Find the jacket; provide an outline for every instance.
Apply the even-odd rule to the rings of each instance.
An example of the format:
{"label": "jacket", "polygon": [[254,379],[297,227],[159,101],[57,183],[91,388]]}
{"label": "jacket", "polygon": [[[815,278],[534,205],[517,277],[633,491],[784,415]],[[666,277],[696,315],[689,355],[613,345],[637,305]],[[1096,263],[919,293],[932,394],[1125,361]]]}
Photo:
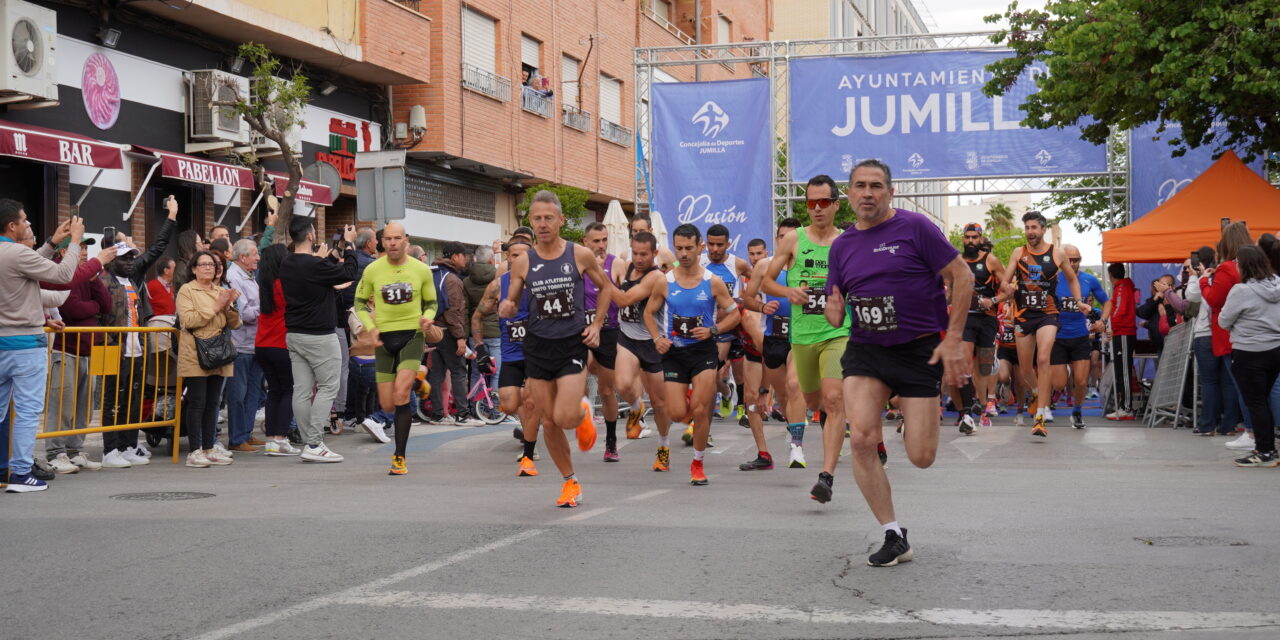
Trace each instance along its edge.
{"label": "jacket", "polygon": [[147,282],[148,295],[152,305],[154,315],[175,315],[175,304],[173,292],[170,288],[177,284],[171,281],[168,288],[165,285],[159,278],[154,278]]}
{"label": "jacket", "polygon": [[1200,282],[1198,278],[1193,278],[1188,283],[1186,291],[1186,300],[1198,306],[1194,329],[1194,338],[1211,337],[1211,313],[1209,305],[1204,303],[1200,288]]}
{"label": "jacket", "polygon": [[1259,352],[1280,348],[1280,278],[1274,275],[1264,280],[1252,280],[1238,285],[1232,288],[1217,318],[1221,327],[1229,331],[1233,348],[1240,351]]}
{"label": "jacket", "polygon": [[[464,287],[467,300],[467,322],[469,323],[483,297],[487,286],[496,278],[496,265],[476,263],[471,266],[469,275],[464,281]],[[489,314],[482,317],[483,329],[483,337],[487,339],[500,337],[496,310],[492,310]]]}
{"label": "jacket", "polygon": [[[111,311],[112,303],[111,295],[101,280],[92,277],[79,282],[74,281],[67,300],[58,309],[62,320],[69,327],[92,327],[99,326],[99,318]],[[72,334],[57,333],[54,338],[54,349],[78,356],[89,356],[93,344],[103,344],[102,336],[88,333]],[[96,259],[91,259],[81,266],[92,264],[100,271],[101,267]]]}
{"label": "jacket", "polygon": [[1214,355],[1218,357],[1229,355],[1232,349],[1232,344],[1229,332],[1219,324],[1219,314],[1228,297],[1230,290],[1240,281],[1238,269],[1234,260],[1221,263],[1215,268],[1211,277],[1201,277],[1200,284],[1202,297],[1211,309],[1211,330],[1213,350]]}
{"label": "jacket", "polygon": [[[145,274],[149,269],[165,252],[175,232],[176,222],[165,217],[162,222],[155,243],[143,254],[135,258],[132,271],[125,276],[132,283],[138,298],[138,326],[146,326],[146,323],[154,314],[145,282]],[[102,273],[101,280],[111,295],[113,308],[103,318],[103,326],[119,327],[128,325],[128,302],[125,288],[118,280],[115,274],[109,270]],[[175,288],[177,285],[177,274],[175,270]]]}
{"label": "jacket", "polygon": [[5,237],[0,243],[0,302],[0,337],[44,335],[45,312],[41,300],[40,282],[67,283],[71,281],[76,270],[81,248],[78,244],[72,243],[67,250],[63,264],[52,262],[52,249],[46,242],[36,251]]}
{"label": "jacket", "polygon": [[443,280],[445,292],[448,298],[449,306],[443,313],[443,322],[448,332],[449,337],[456,339],[465,339],[469,334],[469,318],[467,314],[467,299],[463,282],[453,264],[443,259],[437,259],[434,264],[437,269],[445,273]]}
{"label": "jacket", "polygon": [[236,303],[241,318],[241,326],[232,331],[232,339],[236,347],[237,352],[241,354],[253,354],[260,310],[260,302],[259,289],[256,279],[239,265],[233,262],[228,269],[228,281],[230,286],[241,293]]}
{"label": "jacket", "polygon": [[225,328],[235,329],[241,325],[240,317],[233,304],[221,313],[214,313],[218,296],[222,288],[215,284],[212,289],[205,289],[193,280],[180,289],[175,299],[176,310],[182,329],[179,334],[178,375],[184,378],[215,376],[231,377],[235,371],[233,363],[214,370],[205,370],[200,367],[193,335],[202,339],[212,337]]}
{"label": "jacket", "polygon": [[1138,295],[1132,280],[1124,278],[1115,282],[1112,299],[1113,303],[1111,319],[1112,333],[1118,336],[1137,336],[1136,313],[1137,299]]}

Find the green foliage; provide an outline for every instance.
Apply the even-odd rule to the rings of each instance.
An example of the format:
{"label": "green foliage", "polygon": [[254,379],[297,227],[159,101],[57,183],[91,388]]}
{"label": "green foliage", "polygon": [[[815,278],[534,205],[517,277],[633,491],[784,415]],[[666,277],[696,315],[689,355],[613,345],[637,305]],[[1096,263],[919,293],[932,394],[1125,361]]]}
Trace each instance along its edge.
{"label": "green foliage", "polygon": [[[1019,246],[1025,244],[1025,240],[1020,236],[1000,235],[998,240],[992,238],[993,233],[987,232],[986,236],[992,240],[993,244],[992,253],[1000,260],[1002,265],[1008,265],[1012,252]],[[962,252],[964,248],[963,239],[963,232],[960,226],[954,226],[948,233],[948,239],[952,245]]]}
{"label": "green foliage", "polygon": [[[789,208],[779,209],[777,213],[775,223],[786,217],[793,217],[800,221],[802,225],[807,226],[811,223],[803,190],[799,194],[800,200],[791,202]],[[856,214],[846,199],[841,199],[839,209],[835,215],[834,222],[837,226],[845,222],[856,222]],[[785,175],[787,171],[786,143],[778,142],[777,160]],[[836,180],[841,196],[846,192],[847,183],[840,183],[840,176],[831,176]]]}
{"label": "green foliage", "polygon": [[1036,206],[1043,210],[1054,211],[1058,222],[1070,222],[1077,231],[1083,232],[1091,228],[1105,230],[1122,227],[1128,223],[1128,214],[1120,199],[1126,182],[1128,160],[1124,138],[1114,134],[1108,142],[1109,166],[1118,173],[1113,177],[1119,190],[1114,201],[1110,192],[1096,188],[1105,185],[1106,178],[1058,178],[1047,181],[1048,186],[1056,189],[1079,188],[1094,188],[1088,191],[1050,193],[1044,199],[1037,201]]}
{"label": "green foliage", "polygon": [[1015,221],[1015,215],[1011,208],[1006,204],[1002,203],[995,203],[988,209],[984,223],[984,229],[987,235],[995,237],[1003,237],[1007,236],[1014,231]]}
{"label": "green foliage", "polygon": [[526,189],[524,201],[516,207],[522,212],[520,219],[520,225],[529,225],[528,211],[534,195],[541,190],[547,190],[556,194],[561,203],[562,211],[565,217],[565,224],[561,231],[561,236],[569,241],[580,242],[584,238],[583,221],[588,212],[586,205],[590,196],[589,191],[566,185],[546,183],[541,185],[531,186]]}
{"label": "green foliage", "polygon": [[[1217,149],[1238,148],[1246,162],[1280,145],[1280,37],[1280,15],[1275,0],[1049,0],[1044,10],[1020,9],[1014,1],[1002,15],[987,16],[987,22],[1008,21],[1009,26],[992,37],[993,42],[1011,47],[1015,54],[988,67],[995,74],[984,90],[988,96],[1002,95],[1023,72],[1034,65],[1049,71],[1038,79],[1039,90],[1026,101],[1024,125],[1044,129],[1083,124],[1083,139],[1102,144],[1114,128],[1131,129],[1148,122],[1180,123],[1181,135],[1170,140],[1178,156],[1188,149],[1213,144]],[[1216,140],[1211,128],[1215,120],[1226,121],[1226,133]]]}

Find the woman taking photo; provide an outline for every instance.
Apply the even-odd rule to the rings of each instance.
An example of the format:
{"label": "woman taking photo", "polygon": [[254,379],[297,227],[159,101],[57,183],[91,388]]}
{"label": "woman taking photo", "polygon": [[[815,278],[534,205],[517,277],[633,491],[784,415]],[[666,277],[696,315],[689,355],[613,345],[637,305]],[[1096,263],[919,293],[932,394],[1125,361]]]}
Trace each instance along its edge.
{"label": "woman taking photo", "polygon": [[1235,465],[1243,467],[1280,467],[1275,447],[1275,421],[1269,406],[1269,395],[1280,373],[1280,280],[1262,249],[1254,245],[1239,247],[1236,257],[1240,283],[1233,287],[1219,315],[1219,324],[1230,333],[1232,344],[1232,371],[1254,427],[1255,449],[1249,456],[1235,460]]}
{"label": "woman taking photo", "polygon": [[284,320],[285,302],[278,275],[281,264],[288,251],[284,245],[274,244],[262,249],[257,277],[260,293],[260,311],[255,342],[255,358],[262,369],[267,388],[263,429],[267,437],[264,453],[270,456],[297,456],[302,452],[287,439],[293,414],[292,405],[293,380],[290,357],[287,347]]}
{"label": "woman taking photo", "polygon": [[190,263],[189,282],[180,289],[175,300],[176,311],[180,321],[178,373],[183,379],[184,399],[184,425],[187,431],[190,452],[185,463],[190,467],[205,467],[232,464],[232,458],[214,450],[218,408],[224,379],[233,375],[233,365],[229,364],[210,370],[202,368],[196,349],[196,339],[206,340],[241,325],[239,314],[234,304],[239,295],[238,291],[220,286],[216,280],[219,261],[212,253],[201,251],[193,255]]}
{"label": "woman taking photo", "polygon": [[[1211,340],[1213,356],[1221,359],[1228,372],[1233,373],[1232,359],[1232,342],[1228,331],[1220,325],[1219,316],[1231,290],[1241,281],[1236,259],[1239,248],[1254,244],[1245,223],[1238,221],[1224,227],[1217,248],[1217,256],[1220,262],[1216,267],[1200,270],[1200,294],[1211,310]],[[1246,432],[1224,444],[1228,448],[1247,451],[1255,448],[1252,417],[1240,397]],[[1238,383],[1233,374],[1232,381]],[[1229,425],[1233,431],[1236,425]]]}

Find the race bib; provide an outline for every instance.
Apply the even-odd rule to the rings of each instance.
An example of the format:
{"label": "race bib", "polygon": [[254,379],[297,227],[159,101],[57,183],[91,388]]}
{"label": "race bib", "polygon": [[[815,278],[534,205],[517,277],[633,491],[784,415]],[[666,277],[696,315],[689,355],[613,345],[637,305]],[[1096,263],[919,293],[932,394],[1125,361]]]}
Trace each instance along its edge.
{"label": "race bib", "polygon": [[1061,298],[1059,301],[1059,306],[1062,311],[1073,312],[1080,312],[1080,306],[1075,298]]}
{"label": "race bib", "polygon": [[865,297],[849,296],[848,301],[861,329],[865,331],[880,332],[896,331],[898,327],[894,296],[883,296]]}
{"label": "race bib", "polygon": [[383,302],[390,305],[397,305],[411,302],[414,298],[414,293],[412,285],[405,283],[394,283],[385,285],[380,290]]}
{"label": "race bib", "polygon": [[789,336],[790,316],[780,315],[771,316],[771,335],[785,337]]}
{"label": "race bib", "polygon": [[587,325],[594,323],[597,313],[596,309],[587,309],[584,313]]}
{"label": "race bib", "polygon": [[972,295],[971,303],[970,312],[985,312],[980,303],[981,296],[976,293]]}
{"label": "race bib", "polygon": [[1001,324],[998,336],[998,341],[1005,344],[1013,344],[1015,341],[1014,331],[1012,326],[1004,324]]}
{"label": "race bib", "polygon": [[572,317],[576,311],[572,295],[572,290],[558,290],[536,295],[536,305],[540,318],[551,319],[563,319]]}
{"label": "race bib", "polygon": [[522,343],[525,338],[527,329],[527,320],[521,320],[517,321],[512,321],[507,323],[507,335],[509,343],[517,344]]}
{"label": "race bib", "polygon": [[1019,291],[1019,307],[1026,310],[1042,310],[1046,307],[1047,299],[1047,292],[1043,291]]}
{"label": "race bib", "polygon": [[819,315],[825,313],[826,301],[827,297],[824,288],[820,287],[809,287],[804,290],[806,294],[807,299],[802,309],[802,313],[806,315]]}
{"label": "race bib", "polygon": [[621,321],[631,323],[638,323],[642,322],[640,304],[625,306],[619,310],[619,316]]}
{"label": "race bib", "polygon": [[674,336],[686,339],[696,339],[693,334],[694,329],[704,326],[702,316],[682,316],[676,315],[672,317],[672,333]]}

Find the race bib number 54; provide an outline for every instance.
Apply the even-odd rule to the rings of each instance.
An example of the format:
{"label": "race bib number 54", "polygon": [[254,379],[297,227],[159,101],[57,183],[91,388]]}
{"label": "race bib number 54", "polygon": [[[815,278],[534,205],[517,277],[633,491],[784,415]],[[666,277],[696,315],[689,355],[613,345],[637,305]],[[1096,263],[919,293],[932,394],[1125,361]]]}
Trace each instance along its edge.
{"label": "race bib number 54", "polygon": [[802,313],[806,315],[822,315],[825,311],[827,297],[824,288],[818,287],[809,287],[804,290],[806,294],[807,298],[802,310]]}

